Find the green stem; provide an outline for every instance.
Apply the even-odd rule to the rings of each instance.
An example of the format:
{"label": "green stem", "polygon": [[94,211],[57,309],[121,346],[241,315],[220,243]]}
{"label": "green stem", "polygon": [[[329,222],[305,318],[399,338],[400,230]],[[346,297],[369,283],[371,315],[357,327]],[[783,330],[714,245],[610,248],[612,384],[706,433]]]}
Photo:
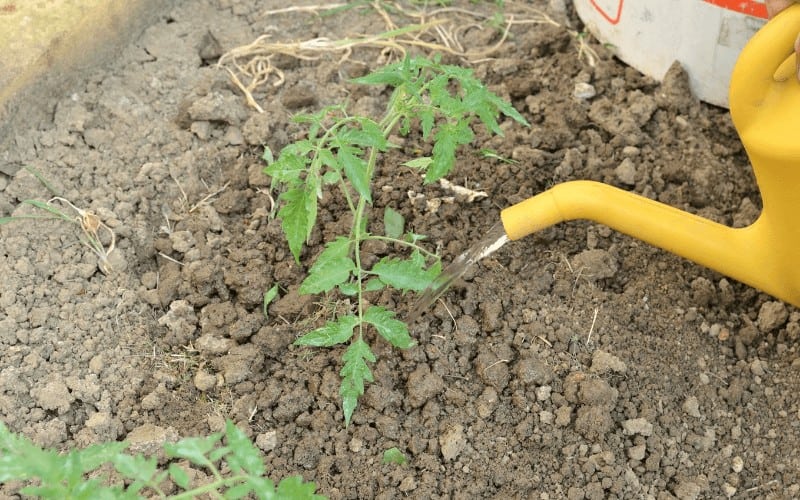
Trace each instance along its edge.
{"label": "green stem", "polygon": [[419,251],[429,258],[437,260],[440,258],[436,254],[427,250],[420,246],[413,243],[398,239],[382,236],[374,235],[370,235],[363,239],[368,240],[379,240],[402,245]]}
{"label": "green stem", "polygon": [[222,478],[209,484],[203,485],[198,487],[170,497],[172,500],[192,499],[204,493],[216,493],[219,497],[219,490],[220,488],[232,486],[238,483],[245,482],[249,477],[242,474],[228,478]]}
{"label": "green stem", "polygon": [[[360,249],[361,242],[369,238],[369,234],[364,232],[365,213],[367,201],[364,197],[360,197],[356,208],[354,212],[354,217],[352,231],[356,269],[357,289],[357,299],[359,339],[363,336],[363,317],[364,313],[363,300],[363,270],[361,262]],[[367,179],[369,179],[371,185],[375,170],[377,160],[378,152],[377,148],[371,147],[367,161]],[[388,122],[383,129],[383,135],[387,138],[401,117],[396,114],[390,114],[384,119]]]}

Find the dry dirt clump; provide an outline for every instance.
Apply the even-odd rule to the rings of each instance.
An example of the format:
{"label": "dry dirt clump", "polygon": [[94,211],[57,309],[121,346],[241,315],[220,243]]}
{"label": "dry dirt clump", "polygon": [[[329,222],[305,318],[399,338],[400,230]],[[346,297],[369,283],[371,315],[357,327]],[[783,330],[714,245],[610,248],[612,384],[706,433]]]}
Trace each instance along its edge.
{"label": "dry dirt clump", "polygon": [[[73,226],[56,221],[34,221],[0,226],[0,416],[10,428],[56,449],[124,438],[147,450],[178,437],[218,431],[230,417],[260,446],[273,479],[300,473],[331,498],[678,498],[790,498],[800,495],[800,358],[800,314],[791,306],[631,238],[583,221],[563,224],[506,246],[471,270],[411,328],[419,345],[402,353],[378,343],[374,377],[348,429],[343,426],[338,389],[340,352],[295,348],[291,342],[347,302],[297,295],[297,287],[321,244],[349,228],[343,199],[320,199],[320,229],[314,231],[298,266],[283,240],[269,180],[261,172],[264,145],[276,152],[302,134],[290,116],[348,100],[354,113],[376,112],[388,97],[381,88],[357,86],[348,79],[377,66],[383,47],[352,47],[344,61],[341,52],[319,51],[309,60],[278,52],[268,60],[282,78],[248,90],[263,114],[240,91],[251,83],[218,67],[219,57],[270,33],[269,43],[294,44],[313,39],[342,40],[383,34],[389,26],[379,10],[366,3],[329,15],[292,8],[275,1],[202,0],[180,3],[110,65],[91,72],[77,87],[65,88],[50,121],[17,132],[16,147],[0,160],[30,166],[115,233],[115,250],[127,265],[106,275],[98,272],[97,255],[79,242]],[[493,150],[501,159],[464,152],[450,181],[489,196],[466,203],[457,199],[430,210],[426,201],[453,195],[438,184],[420,189],[417,174],[397,164],[426,150],[416,135],[397,142],[401,151],[381,164],[373,209],[392,206],[449,261],[465,250],[499,219],[499,210],[565,180],[592,178],[728,224],[744,225],[758,212],[759,195],[728,113],[690,98],[683,72],[674,69],[661,84],[621,64],[608,49],[592,40],[571,11],[555,9],[565,2],[502,2],[517,21],[530,6],[554,23],[486,25],[500,8],[496,3],[462,1],[446,8],[480,12],[457,31],[463,51],[492,50],[471,64],[477,75],[532,122],[529,129],[503,122],[504,137],[477,136],[470,151]],[[12,178],[0,176],[0,216],[25,213],[21,200],[50,198],[39,181],[25,169]],[[381,463],[383,452],[396,446],[408,459],[406,466]],[[442,44],[432,24],[429,31],[407,31],[406,39]],[[413,297],[387,294],[379,299],[405,311]],[[281,292],[263,316],[263,294],[276,283]],[[405,12],[433,12],[424,2],[400,2]],[[400,29],[407,19],[380,2]],[[447,62],[462,62],[460,55],[444,53]],[[318,7],[305,1],[291,7]]]}

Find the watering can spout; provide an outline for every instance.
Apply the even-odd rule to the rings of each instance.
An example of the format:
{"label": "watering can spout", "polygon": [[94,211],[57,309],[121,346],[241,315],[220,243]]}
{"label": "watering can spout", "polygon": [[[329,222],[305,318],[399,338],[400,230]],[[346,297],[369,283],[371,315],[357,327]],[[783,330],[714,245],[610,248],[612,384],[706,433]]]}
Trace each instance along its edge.
{"label": "watering can spout", "polygon": [[[501,214],[502,223],[509,239],[515,240],[561,222],[582,219],[597,222],[763,290],[769,291],[772,281],[780,278],[780,270],[767,270],[772,252],[764,233],[766,226],[761,218],[748,227],[735,229],[627,191],[594,181],[570,181],[556,186],[536,196],[503,210]],[[800,304],[800,288],[796,296],[788,296],[773,289],[771,293],[790,302]]]}
{"label": "watering can spout", "polygon": [[729,101],[732,118],[750,159],[761,194],[763,209],[758,219],[748,227],[734,229],[630,192],[594,181],[573,181],[564,183],[502,211],[501,217],[507,236],[514,240],[563,221],[586,219],[600,223],[724,274],[794,305],[800,306],[800,161],[800,141],[796,136],[800,130],[800,85],[795,77],[793,47],[800,21],[800,3],[787,9],[763,27],[751,40],[741,53],[732,76]]}

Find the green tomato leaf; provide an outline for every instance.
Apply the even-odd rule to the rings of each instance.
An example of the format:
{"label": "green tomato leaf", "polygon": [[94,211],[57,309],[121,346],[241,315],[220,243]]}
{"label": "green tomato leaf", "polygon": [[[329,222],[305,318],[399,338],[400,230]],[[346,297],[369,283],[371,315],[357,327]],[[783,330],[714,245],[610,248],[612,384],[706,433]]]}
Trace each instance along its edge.
{"label": "green tomato leaf", "polygon": [[352,145],[375,148],[380,151],[385,151],[388,146],[388,142],[379,125],[367,118],[363,118],[359,121],[360,129],[354,128],[349,128],[342,130],[337,139],[333,144],[338,145]]}
{"label": "green tomato leaf", "polygon": [[226,500],[236,500],[244,498],[252,491],[252,485],[246,482],[233,486],[226,490],[223,498]]}
{"label": "green tomato leaf", "polygon": [[350,181],[357,192],[369,202],[372,203],[370,188],[370,180],[367,170],[367,163],[361,158],[352,154],[348,148],[340,148],[337,154],[338,159],[343,168],[346,176]]}
{"label": "green tomato leaf", "polygon": [[307,158],[303,156],[295,154],[291,152],[282,152],[278,160],[271,163],[263,169],[264,173],[270,176],[273,180],[293,186],[301,182],[301,175],[307,170]]}
{"label": "green tomato leaf", "polygon": [[233,454],[226,459],[229,466],[234,470],[240,469],[252,476],[262,476],[265,472],[265,467],[259,452],[242,430],[237,427],[231,420],[226,421],[226,428],[225,433],[228,446]]}
{"label": "green tomato leaf", "polygon": [[384,289],[385,285],[380,279],[376,278],[372,278],[367,281],[364,287],[364,291],[369,292],[378,291]]}
{"label": "green tomato leaf", "polygon": [[92,445],[76,453],[78,454],[79,461],[84,472],[98,468],[103,464],[110,462],[127,448],[128,444],[124,442],[107,443]]}
{"label": "green tomato leaf", "polygon": [[432,164],[433,160],[431,157],[419,157],[402,163],[402,165],[417,169],[424,170],[428,168]]}
{"label": "green tomato leaf", "polygon": [[175,463],[171,463],[168,468],[169,475],[172,480],[176,485],[185,490],[189,488],[190,480],[189,476],[184,469]]}
{"label": "green tomato leaf", "polygon": [[404,259],[385,257],[373,266],[370,272],[378,276],[383,283],[403,291],[422,291],[426,289],[432,281],[441,272],[441,266],[439,262],[425,270],[425,260],[419,252],[415,251],[410,258]]}
{"label": "green tomato leaf", "polygon": [[280,499],[299,499],[320,500],[325,498],[315,494],[316,486],[314,482],[304,482],[302,476],[292,476],[282,479],[278,486],[275,498]]}
{"label": "green tomato leaf", "polygon": [[408,462],[405,456],[398,448],[395,447],[385,450],[383,454],[382,464],[389,464],[404,465]]}
{"label": "green tomato leaf", "polygon": [[262,159],[269,165],[273,163],[274,161],[274,156],[272,151],[270,147],[265,145],[264,152],[262,155]]}
{"label": "green tomato leaf", "polygon": [[167,457],[174,458],[184,458],[196,465],[208,466],[212,463],[205,455],[213,450],[222,437],[222,433],[215,433],[205,437],[193,437],[185,438],[175,443],[165,443],[163,447]]}
{"label": "green tomato leaf", "polygon": [[435,141],[432,152],[433,159],[431,164],[426,173],[424,182],[427,184],[435,181],[447,175],[452,169],[455,164],[455,153],[458,146],[471,142],[475,135],[469,127],[469,124],[465,119],[455,124],[450,123],[442,125],[437,131],[435,135]]}
{"label": "green tomato leaf", "polygon": [[340,394],[342,398],[343,410],[346,426],[348,426],[353,412],[358,402],[359,397],[364,394],[364,382],[373,382],[373,376],[366,362],[375,362],[376,359],[369,347],[360,337],[348,347],[343,357],[344,365],[340,372],[342,379],[340,390]]}
{"label": "green tomato leaf", "polygon": [[301,284],[298,291],[302,294],[310,294],[326,292],[331,290],[336,286],[347,281],[351,273],[356,267],[354,262],[348,255],[350,248],[350,239],[340,236],[335,240],[326,244],[326,248],[319,256],[310,270],[308,275]]}
{"label": "green tomato leaf", "polygon": [[335,170],[339,170],[341,167],[330,149],[325,148],[318,151],[318,153],[320,162],[325,165]]}
{"label": "green tomato leaf", "polygon": [[359,319],[351,315],[337,317],[336,321],[328,321],[324,326],[311,331],[302,336],[293,343],[296,345],[301,345],[319,347],[328,347],[345,342],[352,336],[354,327],[359,324]]}
{"label": "green tomato leaf", "polygon": [[387,237],[396,239],[401,237],[404,233],[405,219],[401,214],[390,207],[386,206],[384,213],[384,232]]}
{"label": "green tomato leaf", "polygon": [[260,500],[276,500],[275,489],[274,483],[270,479],[263,477],[248,477],[245,482],[250,485],[252,491],[255,497]]}
{"label": "green tomato leaf", "polygon": [[424,108],[419,110],[418,115],[419,113],[420,122],[422,130],[422,136],[424,140],[428,139],[433,128],[435,120],[435,116],[434,111],[430,108]]}
{"label": "green tomato leaf", "polygon": [[397,71],[399,68],[398,64],[391,64],[378,69],[372,73],[352,80],[354,83],[374,85],[388,85],[394,87],[396,87],[405,82],[401,72]]}
{"label": "green tomato leaf", "polygon": [[344,283],[337,285],[341,293],[347,296],[354,296],[358,294],[359,288],[357,283],[353,282],[347,282],[349,283]]}
{"label": "green tomato leaf", "polygon": [[415,341],[410,337],[407,325],[402,321],[395,319],[395,313],[378,306],[371,306],[364,314],[364,321],[374,326],[380,335],[394,346],[403,349],[409,348],[415,345]]}
{"label": "green tomato leaf", "polygon": [[322,176],[322,180],[324,184],[329,185],[337,183],[341,180],[341,176],[338,171],[328,171]]}
{"label": "green tomato leaf", "polygon": [[307,195],[305,190],[301,188],[293,188],[281,194],[280,198],[284,203],[278,214],[281,219],[281,225],[288,242],[290,250],[296,261],[299,265],[299,258],[302,247],[315,221],[309,219],[309,215],[307,208]]}
{"label": "green tomato leaf", "polygon": [[279,287],[276,283],[275,285],[265,292],[263,297],[263,301],[262,310],[265,318],[267,319],[269,318],[268,309],[269,304],[278,296]]}
{"label": "green tomato leaf", "polygon": [[154,456],[148,459],[141,455],[133,456],[123,454],[119,454],[114,458],[113,463],[116,470],[121,474],[127,478],[146,483],[150,481],[157,469],[157,460]]}

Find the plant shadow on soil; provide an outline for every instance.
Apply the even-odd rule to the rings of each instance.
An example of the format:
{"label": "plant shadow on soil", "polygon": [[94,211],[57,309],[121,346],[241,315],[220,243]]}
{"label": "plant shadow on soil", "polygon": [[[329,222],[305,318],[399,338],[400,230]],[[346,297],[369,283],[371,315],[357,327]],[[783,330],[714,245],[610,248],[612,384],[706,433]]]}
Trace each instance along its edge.
{"label": "plant shadow on soil", "polygon": [[[344,428],[338,395],[340,351],[292,347],[296,335],[321,323],[336,308],[352,307],[345,299],[297,296],[297,288],[320,245],[349,229],[342,200],[330,196],[320,200],[320,227],[314,231],[297,267],[271,213],[270,181],[261,173],[263,144],[276,151],[302,133],[290,115],[348,99],[354,112],[376,115],[388,96],[383,89],[353,85],[346,80],[376,66],[377,51],[356,52],[343,64],[336,54],[313,61],[277,58],[286,82],[255,92],[266,112],[254,112],[207,51],[209,32],[224,51],[246,43],[279,24],[274,39],[338,38],[383,27],[381,19],[368,11],[319,17],[304,11],[262,16],[280,2],[186,1],[149,29],[110,66],[96,70],[57,103],[52,121],[19,135],[9,161],[34,167],[73,201],[93,210],[117,235],[116,273],[104,277],[69,225],[36,221],[0,227],[0,260],[5,274],[0,294],[0,410],[7,425],[46,446],[62,448],[124,438],[144,452],[167,440],[219,430],[230,417],[263,449],[272,478],[300,473],[331,498],[401,497],[646,498],[786,497],[799,494],[800,364],[797,354],[800,313],[772,298],[633,239],[588,222],[566,223],[505,246],[473,269],[411,328],[420,345],[403,352],[377,342],[374,376],[348,428]],[[437,184],[421,188],[419,175],[398,165],[427,149],[414,133],[382,161],[373,211],[392,206],[450,262],[498,220],[500,209],[568,179],[591,179],[610,183],[727,224],[743,226],[756,216],[760,198],[728,113],[692,99],[684,74],[675,67],[661,84],[618,62],[602,45],[590,42],[600,56],[593,67],[578,55],[576,38],[561,26],[515,26],[499,51],[473,69],[493,91],[511,100],[532,124],[530,130],[504,122],[504,138],[477,137],[474,150],[463,149],[450,180],[491,195],[475,202],[427,203],[450,195]],[[0,184],[0,216],[14,212],[20,200],[46,196],[35,177],[23,170]],[[413,298],[385,292],[369,299],[407,312]],[[472,29],[464,37],[476,47],[497,43],[497,31]],[[261,310],[263,293],[276,283],[283,287],[266,320]],[[381,464],[382,453],[395,446],[407,455],[408,465]],[[550,12],[546,1],[532,2],[565,25],[580,26],[573,13]],[[591,83],[598,95],[583,101],[572,96],[576,83]],[[483,158],[475,151],[488,147],[514,162]],[[491,10],[495,4],[463,2],[465,8]],[[376,259],[388,251],[378,245],[369,250]]]}

